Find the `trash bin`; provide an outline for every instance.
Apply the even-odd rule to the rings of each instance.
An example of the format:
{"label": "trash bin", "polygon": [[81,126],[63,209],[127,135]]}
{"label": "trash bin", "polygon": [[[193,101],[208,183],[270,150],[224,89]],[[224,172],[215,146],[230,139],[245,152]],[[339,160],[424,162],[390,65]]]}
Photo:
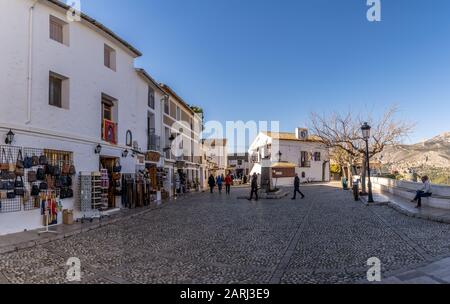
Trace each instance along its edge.
{"label": "trash bin", "polygon": [[353,189],[353,193],[355,201],[359,201],[359,182],[358,180],[354,182]]}
{"label": "trash bin", "polygon": [[347,178],[344,177],[342,180],[342,184],[343,190],[348,190],[348,182]]}

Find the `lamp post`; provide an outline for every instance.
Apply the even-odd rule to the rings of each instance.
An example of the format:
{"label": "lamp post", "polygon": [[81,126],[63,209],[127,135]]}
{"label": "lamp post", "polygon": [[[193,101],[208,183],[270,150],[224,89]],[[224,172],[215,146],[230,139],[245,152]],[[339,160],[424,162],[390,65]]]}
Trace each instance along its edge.
{"label": "lamp post", "polygon": [[282,154],[281,149],[278,153],[279,158],[279,162],[281,162],[283,153]]}
{"label": "lamp post", "polygon": [[7,132],[5,142],[7,145],[11,145],[13,142],[15,134],[13,133],[11,129],[10,129],[8,133]]}
{"label": "lamp post", "polygon": [[371,175],[370,167],[369,146],[370,133],[371,129],[370,125],[369,125],[366,121],[361,128],[363,136],[364,141],[365,139],[366,145],[366,158],[368,177],[368,203],[372,203],[374,202],[372,190]]}

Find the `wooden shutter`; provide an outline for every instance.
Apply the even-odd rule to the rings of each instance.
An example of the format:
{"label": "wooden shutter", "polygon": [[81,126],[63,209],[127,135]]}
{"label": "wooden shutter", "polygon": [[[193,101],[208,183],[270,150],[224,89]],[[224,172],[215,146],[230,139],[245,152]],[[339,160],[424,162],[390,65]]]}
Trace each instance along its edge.
{"label": "wooden shutter", "polygon": [[63,25],[55,20],[54,19],[50,19],[50,38],[58,42],[63,43]]}
{"label": "wooden shutter", "polygon": [[50,75],[49,84],[49,104],[53,106],[60,107],[61,109],[62,105],[62,80],[54,76]]}

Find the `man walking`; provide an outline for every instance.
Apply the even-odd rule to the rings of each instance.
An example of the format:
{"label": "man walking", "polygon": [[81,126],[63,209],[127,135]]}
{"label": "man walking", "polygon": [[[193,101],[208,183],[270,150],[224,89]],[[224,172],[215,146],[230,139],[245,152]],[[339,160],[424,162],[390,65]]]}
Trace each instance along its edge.
{"label": "man walking", "polygon": [[233,182],[232,178],[230,173],[226,176],[225,180],[226,190],[226,194],[229,195],[230,195],[231,190],[231,186]]}
{"label": "man walking", "polygon": [[257,195],[256,196],[256,201],[258,201],[258,177],[256,173],[254,173],[252,177],[251,184],[251,193],[249,201],[251,201],[253,198],[253,194]]}
{"label": "man walking", "polygon": [[210,192],[211,194],[214,193],[215,181],[215,179],[213,175],[211,174],[208,180],[208,183],[210,188]]}
{"label": "man walking", "polygon": [[296,196],[298,192],[302,197],[303,200],[305,197],[305,196],[300,190],[300,179],[298,175],[299,174],[296,174],[294,182],[294,195],[292,199],[292,200],[296,200]]}

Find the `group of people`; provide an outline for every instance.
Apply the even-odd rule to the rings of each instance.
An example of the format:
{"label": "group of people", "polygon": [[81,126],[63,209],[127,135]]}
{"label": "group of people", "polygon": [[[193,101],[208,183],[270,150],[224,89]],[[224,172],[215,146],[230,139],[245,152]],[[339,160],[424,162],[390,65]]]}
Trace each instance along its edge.
{"label": "group of people", "polygon": [[208,180],[208,184],[210,188],[210,193],[214,193],[214,189],[217,185],[219,193],[222,193],[223,189],[223,185],[225,184],[226,194],[229,195],[231,194],[231,187],[233,183],[233,179],[230,173],[225,177],[223,174],[218,176],[216,178],[211,174]]}
{"label": "group of people", "polygon": [[[231,191],[231,187],[233,183],[233,178],[230,172],[225,178],[224,175],[220,175],[216,178],[211,174],[208,180],[208,182],[210,189],[210,194],[214,193],[215,186],[217,186],[219,193],[222,193],[224,183],[225,184],[226,190],[226,195],[230,195]],[[248,200],[252,201],[254,196],[257,202],[259,200],[258,191],[258,176],[255,172],[251,177],[251,191],[250,196]],[[297,173],[294,180],[294,194],[292,200],[296,200],[297,194],[300,194],[303,200],[305,196],[300,190],[300,179]]]}

